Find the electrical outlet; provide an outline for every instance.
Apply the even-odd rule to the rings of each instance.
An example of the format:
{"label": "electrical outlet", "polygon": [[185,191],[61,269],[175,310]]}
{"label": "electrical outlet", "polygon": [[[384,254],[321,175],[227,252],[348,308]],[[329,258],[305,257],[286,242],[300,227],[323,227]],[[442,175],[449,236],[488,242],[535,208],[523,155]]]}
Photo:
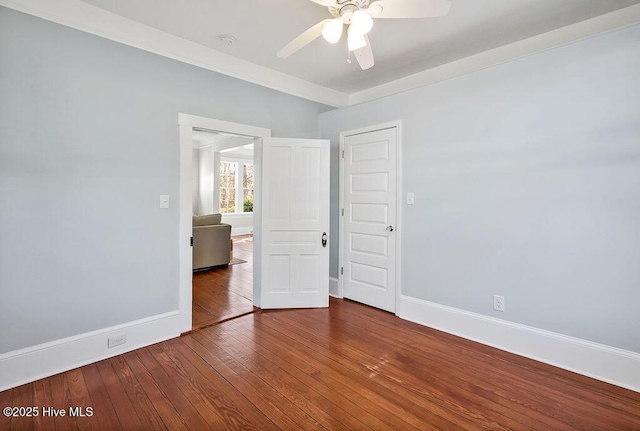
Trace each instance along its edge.
{"label": "electrical outlet", "polygon": [[108,339],[108,348],[112,348],[126,343],[126,335],[119,335],[121,336],[113,337]]}
{"label": "electrical outlet", "polygon": [[505,310],[505,298],[502,296],[498,295],[494,295],[493,298],[493,306],[494,310],[504,312]]}

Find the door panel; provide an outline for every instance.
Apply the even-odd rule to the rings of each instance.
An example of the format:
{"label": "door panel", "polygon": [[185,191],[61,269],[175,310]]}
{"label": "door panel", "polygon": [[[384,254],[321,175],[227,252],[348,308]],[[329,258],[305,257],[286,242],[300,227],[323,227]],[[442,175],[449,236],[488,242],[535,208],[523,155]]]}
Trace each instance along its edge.
{"label": "door panel", "polygon": [[[396,270],[395,254],[396,240],[396,157],[397,151],[396,128],[382,130],[349,136],[344,139],[344,206],[343,231],[344,239],[343,262],[343,283],[344,297],[389,311],[395,311],[396,303],[396,288],[395,284]],[[394,230],[387,230],[390,225]]]}
{"label": "door panel", "polygon": [[262,241],[261,254],[264,264],[261,280],[261,308],[303,308],[328,306],[329,280],[329,246],[322,247],[322,235],[329,232],[329,140],[265,138],[263,142],[263,214],[261,222]]}
{"label": "door panel", "polygon": [[385,203],[378,204],[360,203],[353,203],[350,205],[351,211],[351,223],[366,223],[381,226],[387,226],[389,221],[388,212],[388,205]]}
{"label": "door panel", "polygon": [[388,190],[389,180],[387,172],[382,172],[378,173],[369,173],[353,174],[351,177],[351,193],[364,192],[380,192],[378,191],[387,192]]}
{"label": "door panel", "polygon": [[356,253],[360,253],[372,256],[379,256],[385,258],[388,256],[388,242],[386,236],[365,234],[366,233],[351,233],[351,240],[348,242],[351,246],[351,252]]}

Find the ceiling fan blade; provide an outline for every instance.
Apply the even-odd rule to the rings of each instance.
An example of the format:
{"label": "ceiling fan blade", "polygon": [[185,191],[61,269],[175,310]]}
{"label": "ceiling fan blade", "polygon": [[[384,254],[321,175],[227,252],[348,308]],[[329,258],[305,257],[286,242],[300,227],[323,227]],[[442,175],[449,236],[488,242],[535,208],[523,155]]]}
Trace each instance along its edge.
{"label": "ceiling fan blade", "polygon": [[310,28],[301,34],[278,52],[277,56],[281,58],[286,58],[313,41],[320,36],[321,36],[322,32],[323,25],[332,19],[325,19]]}
{"label": "ceiling fan blade", "polygon": [[354,54],[362,70],[366,70],[370,68],[374,65],[374,59],[372,50],[370,42],[368,36],[364,35],[366,42],[365,46],[356,50],[354,50]]}
{"label": "ceiling fan blade", "polygon": [[451,1],[447,0],[380,0],[374,2],[369,6],[368,10],[371,16],[375,18],[420,18],[444,16],[448,13],[451,6]]}

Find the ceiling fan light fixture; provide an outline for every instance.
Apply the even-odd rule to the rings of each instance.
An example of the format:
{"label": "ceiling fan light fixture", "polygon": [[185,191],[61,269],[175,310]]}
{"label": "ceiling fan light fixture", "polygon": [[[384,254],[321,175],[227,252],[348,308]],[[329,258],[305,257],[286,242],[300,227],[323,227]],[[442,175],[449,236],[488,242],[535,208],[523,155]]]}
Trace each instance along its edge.
{"label": "ceiling fan light fixture", "polygon": [[343,31],[343,23],[341,18],[335,18],[328,22],[323,25],[322,30],[322,35],[324,39],[328,42],[333,44],[337,43],[340,39],[342,35]]}
{"label": "ceiling fan light fixture", "polygon": [[349,51],[354,51],[367,45],[366,40],[363,34],[359,33],[357,29],[352,25],[350,25],[348,31],[348,47]]}
{"label": "ceiling fan light fixture", "polygon": [[373,20],[371,16],[364,10],[361,9],[354,12],[351,18],[351,26],[355,27],[356,30],[362,35],[367,34],[371,29],[373,25]]}

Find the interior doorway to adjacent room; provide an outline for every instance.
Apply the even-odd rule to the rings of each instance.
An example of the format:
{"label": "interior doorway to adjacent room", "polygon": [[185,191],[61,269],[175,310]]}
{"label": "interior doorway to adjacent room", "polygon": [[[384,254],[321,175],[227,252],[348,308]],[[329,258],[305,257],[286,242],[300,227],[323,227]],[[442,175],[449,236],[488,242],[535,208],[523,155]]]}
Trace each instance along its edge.
{"label": "interior doorway to adjacent room", "polygon": [[[230,230],[231,243],[228,236],[214,239],[222,244],[210,244],[216,248],[228,249],[229,254],[228,262],[212,261],[210,266],[196,268],[194,261],[192,304],[192,329],[198,329],[249,313],[254,312],[253,299],[253,218],[254,190],[257,184],[254,172],[254,138],[250,137],[194,128],[193,133],[192,194],[193,216],[206,216],[212,214],[220,214],[221,225]],[[194,242],[196,238],[196,230],[201,228],[194,228]],[[194,253],[199,252],[194,247]]]}

